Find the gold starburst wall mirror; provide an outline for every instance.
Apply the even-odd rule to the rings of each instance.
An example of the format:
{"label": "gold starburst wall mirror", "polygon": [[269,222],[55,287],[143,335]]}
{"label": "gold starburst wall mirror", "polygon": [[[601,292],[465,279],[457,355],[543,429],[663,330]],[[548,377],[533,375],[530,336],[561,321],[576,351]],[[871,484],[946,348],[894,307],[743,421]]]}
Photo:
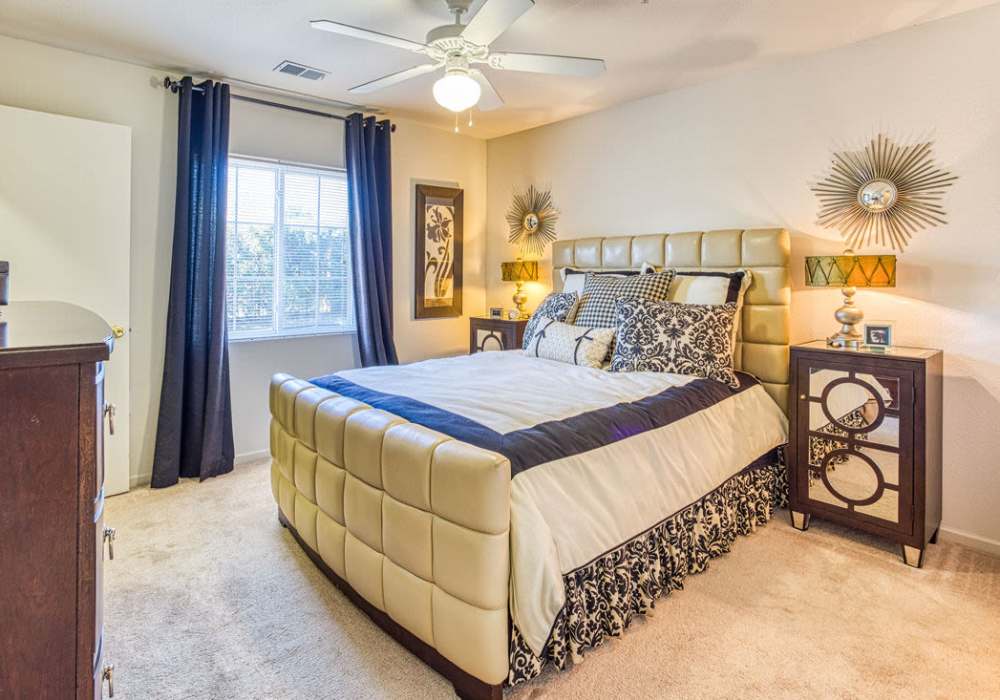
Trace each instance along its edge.
{"label": "gold starburst wall mirror", "polygon": [[559,213],[553,205],[550,191],[540,191],[532,185],[523,193],[515,192],[511,206],[506,215],[509,228],[508,242],[520,245],[523,253],[539,256],[544,252],[545,246],[556,239],[555,226]]}
{"label": "gold starburst wall mirror", "polygon": [[888,247],[902,252],[914,234],[921,229],[946,224],[946,213],[941,204],[946,190],[958,177],[937,166],[932,158],[932,142],[928,141],[902,146],[881,134],[869,142],[862,150],[835,152],[828,174],[811,188],[821,202],[818,223],[825,227],[839,229],[849,248]]}

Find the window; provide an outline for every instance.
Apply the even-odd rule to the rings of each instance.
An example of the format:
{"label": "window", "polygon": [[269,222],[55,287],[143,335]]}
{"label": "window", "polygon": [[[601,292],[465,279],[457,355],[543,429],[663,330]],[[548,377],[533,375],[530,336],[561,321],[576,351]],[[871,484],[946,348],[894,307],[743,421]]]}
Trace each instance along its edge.
{"label": "window", "polygon": [[234,340],[349,331],[355,330],[349,243],[347,229],[347,184],[344,172],[236,158],[230,158],[228,176],[226,270],[227,282],[226,300],[229,337]]}

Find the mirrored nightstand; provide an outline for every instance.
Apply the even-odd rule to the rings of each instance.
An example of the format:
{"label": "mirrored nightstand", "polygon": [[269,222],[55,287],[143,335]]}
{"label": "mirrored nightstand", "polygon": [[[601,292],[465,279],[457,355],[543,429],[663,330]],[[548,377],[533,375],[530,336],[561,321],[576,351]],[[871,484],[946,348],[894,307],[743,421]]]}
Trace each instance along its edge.
{"label": "mirrored nightstand", "polygon": [[941,518],[942,448],[942,352],[937,350],[898,347],[883,351],[830,348],[822,340],[791,347],[790,511],[794,528],[806,530],[813,515],[886,537],[901,544],[904,561],[911,566],[921,567],[926,544],[935,542]]}
{"label": "mirrored nightstand", "polygon": [[470,317],[470,354],[477,352],[516,349],[521,347],[527,320],[512,320],[484,317]]}

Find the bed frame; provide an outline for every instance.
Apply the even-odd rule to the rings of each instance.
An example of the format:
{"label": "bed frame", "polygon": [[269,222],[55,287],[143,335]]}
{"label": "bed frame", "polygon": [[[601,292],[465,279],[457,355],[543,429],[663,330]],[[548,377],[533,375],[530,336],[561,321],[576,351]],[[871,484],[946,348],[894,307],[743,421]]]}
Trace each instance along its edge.
{"label": "bed frame", "polygon": [[[510,497],[510,464],[502,455],[465,443],[285,374],[274,375],[270,386],[272,489],[280,519],[319,568],[380,627],[452,682],[459,698],[499,698],[508,673],[509,614],[508,609]],[[758,376],[771,396],[787,411],[789,320],[789,235],[781,228],[576,239],[553,244],[553,270],[568,266],[592,270],[637,267],[644,262],[687,270],[752,270],[753,280],[745,299],[736,357],[737,367]]]}

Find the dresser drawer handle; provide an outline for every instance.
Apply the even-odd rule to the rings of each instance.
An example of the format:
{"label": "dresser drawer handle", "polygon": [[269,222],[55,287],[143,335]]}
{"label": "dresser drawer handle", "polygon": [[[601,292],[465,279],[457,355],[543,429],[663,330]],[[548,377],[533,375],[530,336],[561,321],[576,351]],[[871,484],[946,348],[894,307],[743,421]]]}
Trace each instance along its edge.
{"label": "dresser drawer handle", "polygon": [[113,699],[114,695],[113,677],[114,677],[114,664],[109,664],[104,667],[102,674],[102,682],[107,680],[108,686],[108,697]]}
{"label": "dresser drawer handle", "polygon": [[116,538],[116,529],[112,527],[105,527],[103,533],[103,538],[106,543],[107,541],[108,547],[109,559],[114,561],[114,542]]}
{"label": "dresser drawer handle", "polygon": [[112,403],[107,403],[104,408],[104,412],[108,419],[109,431],[112,436],[115,434],[115,422],[116,406]]}

